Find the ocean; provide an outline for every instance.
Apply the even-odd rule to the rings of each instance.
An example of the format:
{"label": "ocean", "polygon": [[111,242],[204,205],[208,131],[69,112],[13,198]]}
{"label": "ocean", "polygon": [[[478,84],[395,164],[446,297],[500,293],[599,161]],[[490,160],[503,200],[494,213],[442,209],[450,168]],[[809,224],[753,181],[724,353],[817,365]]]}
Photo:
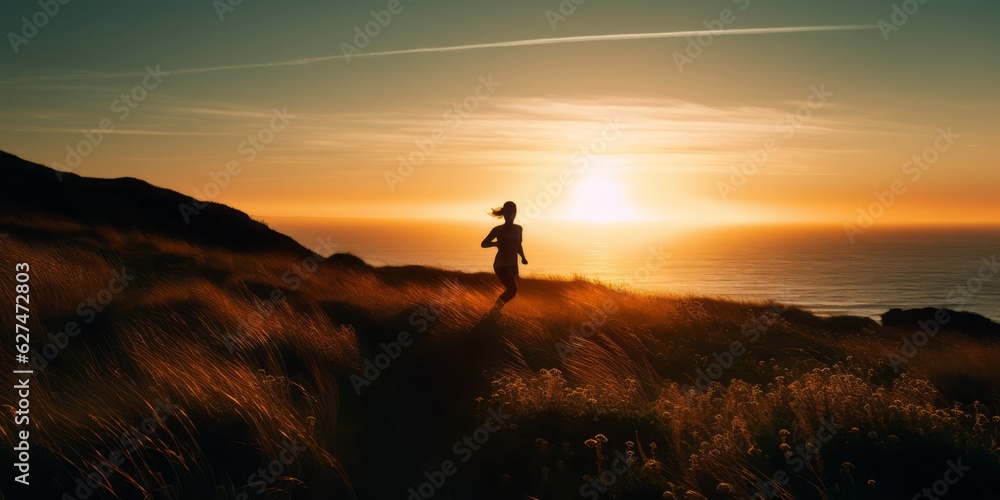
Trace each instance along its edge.
{"label": "ocean", "polygon": [[[522,277],[580,276],[655,292],[747,299],[774,299],[803,307],[821,315],[856,315],[876,318],[890,308],[942,307],[971,311],[1000,321],[1000,269],[996,266],[1000,245],[1000,228],[873,228],[849,241],[843,230],[835,227],[754,227],[683,229],[651,224],[614,225],[540,224],[525,225],[524,248],[530,265],[520,267]],[[422,265],[469,272],[491,272],[494,249],[480,249],[480,241],[498,221],[485,217],[482,222],[443,220],[309,218],[262,217],[267,224],[312,248],[318,238],[328,236],[338,243],[338,251],[354,253],[373,265]]]}

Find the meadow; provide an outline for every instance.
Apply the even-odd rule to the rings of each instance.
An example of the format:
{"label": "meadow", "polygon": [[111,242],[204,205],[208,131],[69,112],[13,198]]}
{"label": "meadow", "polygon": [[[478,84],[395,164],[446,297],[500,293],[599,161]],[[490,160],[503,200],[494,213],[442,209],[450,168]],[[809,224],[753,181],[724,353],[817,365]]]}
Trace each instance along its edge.
{"label": "meadow", "polygon": [[[1000,489],[996,387],[1000,387],[999,344],[992,337],[939,325],[923,346],[907,351],[904,339],[919,339],[920,327],[885,327],[866,317],[818,317],[788,304],[736,301],[715,297],[653,295],[582,279],[525,279],[518,297],[499,315],[487,313],[499,290],[494,276],[417,267],[371,267],[352,255],[320,256],[304,249],[240,251],[170,237],[56,218],[7,215],[0,218],[0,267],[5,274],[19,262],[31,263],[32,343],[37,370],[32,380],[32,461],[34,498],[530,498],[825,499],[926,498],[946,490],[950,498],[995,498]],[[4,450],[11,450],[17,440],[9,417],[0,428]],[[13,304],[14,289],[2,286],[0,303]],[[10,388],[17,380],[5,369],[2,383]],[[15,321],[8,307],[2,308],[4,325]],[[7,486],[6,497],[19,498],[17,486]]]}

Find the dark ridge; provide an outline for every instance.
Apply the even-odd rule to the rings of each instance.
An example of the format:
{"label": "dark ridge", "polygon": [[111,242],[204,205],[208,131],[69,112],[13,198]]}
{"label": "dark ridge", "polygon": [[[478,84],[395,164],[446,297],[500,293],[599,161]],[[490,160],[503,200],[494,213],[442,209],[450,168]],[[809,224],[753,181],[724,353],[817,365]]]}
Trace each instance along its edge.
{"label": "dark ridge", "polygon": [[955,330],[974,337],[983,337],[1000,338],[1000,324],[993,321],[981,315],[974,313],[941,308],[924,307],[926,308],[902,310],[904,309],[894,308],[881,315],[883,327],[918,330],[923,329],[928,329],[936,332],[940,330]]}
{"label": "dark ridge", "polygon": [[824,329],[842,332],[850,332],[861,333],[870,330],[876,330],[879,325],[873,319],[864,317],[844,315],[825,317],[817,316],[811,312],[797,307],[791,306],[780,315],[792,323],[799,323],[817,329]]}
{"label": "dark ridge", "polygon": [[[272,230],[243,212],[219,203],[198,201],[175,191],[154,186],[144,181],[129,177],[112,179],[89,178],[30,162],[0,150],[0,214],[16,214],[30,222],[32,218],[75,221],[88,227],[106,226],[126,232],[133,231],[188,241],[203,246],[211,246],[238,252],[282,251],[302,254],[310,252],[290,237]],[[185,220],[180,208],[184,204],[199,211]]]}
{"label": "dark ridge", "polygon": [[364,260],[350,252],[344,253],[337,253],[330,256],[325,261],[344,268],[354,270],[373,270],[372,266],[365,262]]}

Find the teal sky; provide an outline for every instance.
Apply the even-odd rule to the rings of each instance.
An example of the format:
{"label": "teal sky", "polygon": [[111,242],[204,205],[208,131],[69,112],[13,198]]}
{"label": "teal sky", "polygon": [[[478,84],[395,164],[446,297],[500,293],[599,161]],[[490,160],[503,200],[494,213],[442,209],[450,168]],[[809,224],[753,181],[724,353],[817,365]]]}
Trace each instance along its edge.
{"label": "teal sky", "polygon": [[[66,149],[106,117],[117,127],[73,171],[99,177],[135,176],[194,196],[231,160],[243,167],[215,199],[259,215],[428,216],[481,215],[482,208],[509,199],[531,201],[612,118],[623,122],[623,134],[575,186],[609,182],[616,193],[586,193],[569,186],[546,216],[565,215],[581,202],[602,202],[623,214],[680,219],[691,208],[717,221],[798,218],[827,222],[850,221],[857,209],[898,178],[911,183],[901,169],[906,160],[932,144],[940,127],[951,127],[961,136],[885,216],[891,221],[983,222],[997,210],[1000,64],[1000,1],[928,0],[885,40],[880,29],[719,36],[681,73],[672,58],[690,43],[684,38],[589,42],[319,61],[308,64],[190,73],[185,70],[335,56],[387,2],[244,1],[220,18],[211,0],[115,4],[70,1],[14,53],[9,34],[0,55],[0,148],[49,166],[66,160]],[[877,25],[906,2],[887,0],[801,1],[586,1],[552,29],[545,11],[559,11],[559,1],[401,1],[402,8],[362,52],[366,53],[544,38],[699,30],[729,8],[735,19],[726,29]],[[719,187],[752,149],[775,135],[775,123],[805,102],[813,86],[824,86],[834,94],[741,188],[723,198]],[[391,189],[384,174],[442,126],[449,135],[413,173]],[[172,73],[122,120],[110,103],[139,83],[147,65]],[[274,108],[295,116],[251,162],[237,149],[242,141],[268,124]],[[454,129],[442,118],[443,112],[473,94],[482,76],[502,83]],[[23,20],[39,11],[38,2],[6,2],[0,9],[4,33],[21,33]]]}

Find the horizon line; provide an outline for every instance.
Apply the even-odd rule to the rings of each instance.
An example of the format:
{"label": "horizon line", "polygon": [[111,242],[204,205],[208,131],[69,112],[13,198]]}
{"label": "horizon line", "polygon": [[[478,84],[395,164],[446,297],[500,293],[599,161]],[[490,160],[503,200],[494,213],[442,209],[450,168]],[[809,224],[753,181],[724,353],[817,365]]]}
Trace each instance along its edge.
{"label": "horizon line", "polygon": [[[253,219],[327,219],[350,220],[415,221],[439,221],[476,222],[487,219],[470,216],[371,216],[349,215],[269,215],[257,214],[244,211]],[[735,221],[723,221],[704,225],[709,228],[747,226],[779,226],[796,227],[807,226],[821,228],[843,228],[843,221],[828,219],[819,219],[815,220],[770,220],[733,222]],[[965,220],[939,221],[926,222],[908,220],[904,221],[889,221],[880,225],[886,228],[981,228],[996,229],[1000,228],[1000,222],[986,222]],[[601,222],[600,224],[655,224],[663,221],[657,220],[634,220],[630,221]],[[558,219],[547,219],[545,224],[593,224],[586,222]],[[240,210],[230,204],[229,207]]]}

